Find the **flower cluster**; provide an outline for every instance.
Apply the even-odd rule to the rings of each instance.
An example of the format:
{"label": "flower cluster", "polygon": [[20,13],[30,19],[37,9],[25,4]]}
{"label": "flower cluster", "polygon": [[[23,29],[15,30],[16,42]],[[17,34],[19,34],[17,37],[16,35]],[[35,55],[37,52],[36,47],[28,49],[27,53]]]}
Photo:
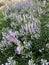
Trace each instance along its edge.
{"label": "flower cluster", "polygon": [[[3,62],[4,64],[0,63],[3,65],[6,64],[4,65],[17,65],[15,64],[20,65],[44,65],[44,64],[48,65],[49,58],[46,58],[47,54],[47,52],[49,56],[48,50],[49,52],[48,48],[49,50],[49,34],[48,36],[49,30],[48,31],[49,25],[49,23],[48,25],[45,21],[49,20],[47,16],[47,18],[45,17],[46,9],[45,11],[46,7],[45,8],[46,4],[46,0],[40,1],[36,0],[38,1],[34,0],[36,1],[30,0],[25,0],[27,1],[19,2],[11,3],[4,7],[2,12],[4,17],[3,16],[3,21],[4,19],[6,23],[2,29],[2,39],[0,43],[0,49],[2,54],[5,54],[2,56],[6,56],[4,57],[6,60],[7,61],[2,60],[5,62]],[[14,58],[15,60],[15,61],[13,60]],[[9,58],[8,60],[6,59]],[[10,58],[9,56],[10,54]]]}
{"label": "flower cluster", "polygon": [[[4,64],[7,65],[16,65],[16,61],[12,59],[14,58],[13,57],[9,57],[7,60],[8,62]],[[3,63],[2,65],[4,65]]]}

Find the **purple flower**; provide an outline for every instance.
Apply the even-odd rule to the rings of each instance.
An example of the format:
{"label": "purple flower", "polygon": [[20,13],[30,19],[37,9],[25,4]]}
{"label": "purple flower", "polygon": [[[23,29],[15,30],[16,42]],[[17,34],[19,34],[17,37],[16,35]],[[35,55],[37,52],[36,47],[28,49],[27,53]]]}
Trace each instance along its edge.
{"label": "purple flower", "polygon": [[16,32],[9,31],[9,34],[14,37],[16,36]]}
{"label": "purple flower", "polygon": [[31,25],[31,29],[34,34],[35,30],[33,26],[33,22]]}
{"label": "purple flower", "polygon": [[19,45],[16,49],[15,51],[17,54],[21,54],[21,53],[23,50],[23,46]]}
{"label": "purple flower", "polygon": [[7,34],[3,33],[3,37],[4,37],[11,42],[16,43],[14,44],[19,45],[20,41],[16,38],[11,35],[13,34],[9,35],[11,34]]}

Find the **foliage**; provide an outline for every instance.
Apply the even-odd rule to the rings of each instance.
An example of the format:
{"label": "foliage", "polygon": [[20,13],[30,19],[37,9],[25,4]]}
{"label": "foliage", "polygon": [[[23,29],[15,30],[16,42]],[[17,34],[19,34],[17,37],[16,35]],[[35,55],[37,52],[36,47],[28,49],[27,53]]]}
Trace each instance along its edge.
{"label": "foliage", "polygon": [[49,60],[49,2],[48,2],[45,0],[40,1],[36,0],[32,1],[33,0],[27,0],[27,1],[15,3],[12,3],[7,6],[9,7],[2,10],[4,11],[0,11],[0,65],[5,65],[3,64],[8,65],[43,65],[48,64]]}

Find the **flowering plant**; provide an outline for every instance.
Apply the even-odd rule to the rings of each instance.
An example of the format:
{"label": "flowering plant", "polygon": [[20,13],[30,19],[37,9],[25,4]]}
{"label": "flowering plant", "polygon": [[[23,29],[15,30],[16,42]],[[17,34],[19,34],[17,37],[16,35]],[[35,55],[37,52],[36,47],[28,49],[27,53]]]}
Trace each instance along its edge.
{"label": "flowering plant", "polygon": [[0,18],[0,26],[1,24],[0,28],[0,32],[1,30],[0,35],[1,35],[0,40],[1,40],[0,43],[0,65],[5,65],[3,64],[8,65],[46,65],[44,64],[48,65],[49,63],[49,51],[48,53],[49,49],[49,14],[48,16],[49,12],[48,12],[49,10],[48,5],[49,7],[49,2],[48,2],[45,0],[42,1],[40,0],[41,1],[35,0],[36,1],[28,0],[27,1],[14,3],[9,4],[8,7],[3,8]]}

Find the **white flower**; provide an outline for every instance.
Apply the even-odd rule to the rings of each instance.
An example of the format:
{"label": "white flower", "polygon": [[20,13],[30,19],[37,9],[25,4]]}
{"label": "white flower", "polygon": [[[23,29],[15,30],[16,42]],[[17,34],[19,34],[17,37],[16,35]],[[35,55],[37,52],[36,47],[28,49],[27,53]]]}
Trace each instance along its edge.
{"label": "white flower", "polygon": [[46,47],[49,48],[49,43],[48,44],[47,42]]}
{"label": "white flower", "polygon": [[2,65],[4,65],[3,63]]}
{"label": "white flower", "polygon": [[47,60],[43,59],[41,59],[41,64],[44,65],[46,64]]}
{"label": "white flower", "polygon": [[39,52],[42,52],[41,48],[40,50],[39,48]]}
{"label": "white flower", "polygon": [[10,65],[10,63],[5,63],[5,65]]}
{"label": "white flower", "polygon": [[30,49],[31,47],[32,42],[30,41],[27,42],[27,41],[22,42],[24,43],[24,47],[27,49]]}
{"label": "white flower", "polygon": [[49,22],[46,26],[49,28]]}
{"label": "white flower", "polygon": [[[12,57],[10,57],[6,60],[9,61],[4,64],[7,65],[16,65],[16,61],[12,59],[14,58]],[[3,63],[2,65],[4,65]]]}
{"label": "white flower", "polygon": [[10,57],[6,60],[9,62],[5,64],[9,65],[7,64],[12,65],[16,65],[16,61],[12,59],[14,58],[12,57]]}
{"label": "white flower", "polygon": [[28,65],[35,65],[33,60],[31,60],[33,59],[29,60]]}

